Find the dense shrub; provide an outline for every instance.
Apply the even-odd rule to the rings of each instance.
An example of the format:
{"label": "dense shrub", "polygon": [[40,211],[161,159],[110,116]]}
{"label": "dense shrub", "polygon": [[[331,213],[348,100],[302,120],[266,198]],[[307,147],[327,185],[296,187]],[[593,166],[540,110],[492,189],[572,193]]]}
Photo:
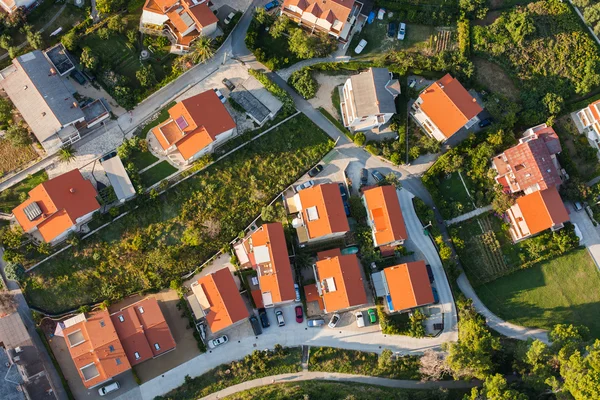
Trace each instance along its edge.
{"label": "dense shrub", "polygon": [[309,68],[303,68],[291,74],[290,78],[288,79],[288,83],[302,96],[306,99],[313,98],[316,94],[318,90],[318,84],[316,80],[313,76]]}

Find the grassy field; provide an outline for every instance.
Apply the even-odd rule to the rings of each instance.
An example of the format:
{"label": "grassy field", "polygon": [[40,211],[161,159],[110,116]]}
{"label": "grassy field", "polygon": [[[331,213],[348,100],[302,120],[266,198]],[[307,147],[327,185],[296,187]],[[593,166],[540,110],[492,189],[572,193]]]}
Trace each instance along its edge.
{"label": "grassy field", "polygon": [[[358,56],[354,51],[360,40],[365,39],[368,43],[360,55],[383,53],[392,50],[422,51],[426,52],[430,50],[430,39],[435,33],[435,28],[431,26],[408,24],[406,26],[406,32],[404,40],[398,40],[396,35],[399,21],[393,18],[388,20],[387,15],[382,21],[376,19],[372,24],[367,24],[363,29],[359,35],[355,35],[351,42],[346,53],[347,55]],[[396,33],[393,38],[387,37],[387,27],[389,22],[394,22],[396,25]]]}
{"label": "grassy field", "polygon": [[309,371],[337,372],[384,377],[394,379],[420,379],[419,368],[420,364],[418,358],[409,356],[403,357],[395,361],[391,361],[387,367],[381,368],[378,363],[379,354],[367,352],[326,347],[313,347],[310,354],[309,367]]}
{"label": "grassy field", "polygon": [[154,400],[194,400],[234,385],[247,381],[267,376],[301,371],[301,351],[300,347],[286,348],[276,345],[276,349],[266,352],[256,350],[239,361],[221,365],[204,374],[186,381],[186,383],[163,396],[157,396]]}
{"label": "grassy field", "polygon": [[142,183],[144,187],[149,187],[158,182],[177,172],[177,169],[171,165],[168,161],[165,160],[156,165],[140,174],[140,178]]}
{"label": "grassy field", "polygon": [[133,163],[138,171],[143,169],[147,167],[157,161],[159,159],[153,155],[150,151],[133,151],[129,156],[128,160]]}
{"label": "grassy field", "polygon": [[21,197],[26,195],[29,191],[39,184],[47,180],[48,176],[44,169],[30,176],[16,185],[1,192],[0,193],[0,211],[6,213],[12,213],[12,210],[22,202]]}
{"label": "grassy field", "polygon": [[295,383],[283,383],[255,388],[226,397],[227,400],[249,400],[258,399],[281,400],[331,400],[342,399],[365,400],[381,399],[400,400],[460,400],[467,394],[467,390],[450,390],[446,391],[436,390],[416,390],[392,388],[354,383],[345,383],[315,380]]}
{"label": "grassy field", "polygon": [[494,93],[498,93],[506,97],[512,101],[519,101],[519,90],[517,89],[509,75],[498,65],[485,59],[478,57],[474,57],[473,60],[475,67],[475,80],[481,85],[487,88]]}
{"label": "grassy field", "polygon": [[304,173],[331,149],[332,141],[305,116],[301,114],[276,128],[250,144],[151,201],[142,202],[139,208],[85,240],[79,248],[62,253],[35,269],[22,284],[30,304],[52,312],[57,312],[79,307],[80,305],[110,299],[115,300],[134,292],[168,286],[171,280],[194,269],[226,245],[259,214],[263,206]]}
{"label": "grassy field", "polygon": [[589,327],[594,337],[600,338],[600,289],[600,273],[586,249],[580,249],[569,253],[553,260],[536,265],[527,269],[518,271],[489,283],[476,288],[479,297],[490,310],[500,317],[520,325],[550,329],[553,325],[561,323],[581,324]]}
{"label": "grassy field", "polygon": [[16,169],[25,164],[38,158],[38,154],[31,145],[23,147],[15,148],[7,139],[0,139],[0,177],[7,173]]}
{"label": "grassy field", "polygon": [[[465,213],[474,210],[473,202],[465,188],[457,172],[454,172],[447,177],[448,178],[443,180],[440,187],[440,191],[444,198],[449,203],[461,203],[463,208],[460,213]],[[469,178],[462,174],[466,183]]]}

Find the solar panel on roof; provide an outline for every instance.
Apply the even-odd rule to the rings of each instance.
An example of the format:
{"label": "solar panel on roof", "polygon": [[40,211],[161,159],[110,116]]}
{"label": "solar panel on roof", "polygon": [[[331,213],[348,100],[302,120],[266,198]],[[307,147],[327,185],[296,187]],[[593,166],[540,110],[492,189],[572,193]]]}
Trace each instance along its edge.
{"label": "solar panel on roof", "polygon": [[185,119],[184,116],[179,116],[175,121],[178,126],[181,130],[183,130],[189,126],[189,125]]}
{"label": "solar panel on roof", "polygon": [[24,208],[24,212],[28,219],[31,221],[38,217],[42,214],[42,212],[37,202],[33,202]]}

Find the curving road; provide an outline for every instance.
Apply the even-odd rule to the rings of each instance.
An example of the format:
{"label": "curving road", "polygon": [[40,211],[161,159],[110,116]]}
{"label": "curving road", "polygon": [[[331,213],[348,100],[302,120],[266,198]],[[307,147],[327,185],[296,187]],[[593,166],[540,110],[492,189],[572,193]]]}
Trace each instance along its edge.
{"label": "curving road", "polygon": [[303,371],[302,372],[283,374],[261,378],[241,383],[216,392],[202,398],[202,400],[208,400],[221,399],[239,392],[263,386],[296,382],[311,380],[322,380],[340,382],[350,382],[394,388],[405,389],[468,389],[479,385],[480,381],[431,381],[399,380],[369,376],[340,373],[333,373],[314,371],[315,372]]}

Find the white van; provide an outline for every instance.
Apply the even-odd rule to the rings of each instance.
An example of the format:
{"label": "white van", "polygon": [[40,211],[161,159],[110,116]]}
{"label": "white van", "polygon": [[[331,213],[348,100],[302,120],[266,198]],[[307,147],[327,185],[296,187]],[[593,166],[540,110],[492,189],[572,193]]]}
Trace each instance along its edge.
{"label": "white van", "polygon": [[120,388],[120,384],[118,382],[114,382],[110,384],[99,389],[98,390],[99,395],[102,396],[106,395],[119,389]]}
{"label": "white van", "polygon": [[361,311],[357,311],[355,314],[357,326],[360,328],[364,327],[365,325],[363,314]]}

